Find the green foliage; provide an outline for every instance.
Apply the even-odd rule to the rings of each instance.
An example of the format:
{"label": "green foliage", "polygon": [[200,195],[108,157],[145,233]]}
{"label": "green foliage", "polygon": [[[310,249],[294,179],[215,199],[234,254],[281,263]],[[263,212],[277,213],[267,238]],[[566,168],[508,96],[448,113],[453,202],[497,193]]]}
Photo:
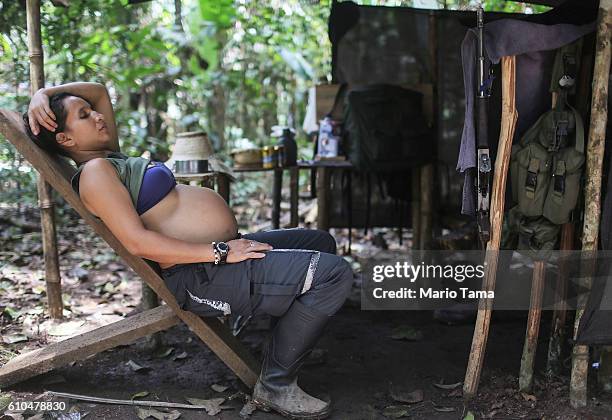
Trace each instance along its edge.
{"label": "green foliage", "polygon": [[[261,146],[275,142],[269,135],[273,125],[279,124],[299,127],[304,116],[308,88],[317,82],[330,80],[331,48],[327,33],[327,21],[332,0],[313,2],[298,0],[182,0],[182,14],[176,17],[175,0],[157,0],[131,5],[125,0],[79,0],[70,2],[70,7],[55,7],[51,1],[41,1],[41,24],[47,86],[78,80],[96,81],[106,84],[113,99],[122,148],[128,154],[139,155],[147,151],[155,159],[166,160],[175,135],[179,131],[206,130],[219,152],[225,152],[246,139]],[[24,1],[0,1],[0,107],[25,111],[29,98],[29,64]],[[0,201],[19,195],[26,200],[35,198],[34,174],[6,141],[0,138]],[[486,10],[518,11],[512,3],[496,0],[486,0]],[[362,4],[413,5],[411,0],[363,0]],[[438,0],[439,7],[466,7],[475,3],[465,0]],[[297,136],[302,150],[307,149],[306,138]],[[542,7],[530,6],[536,13]]]}

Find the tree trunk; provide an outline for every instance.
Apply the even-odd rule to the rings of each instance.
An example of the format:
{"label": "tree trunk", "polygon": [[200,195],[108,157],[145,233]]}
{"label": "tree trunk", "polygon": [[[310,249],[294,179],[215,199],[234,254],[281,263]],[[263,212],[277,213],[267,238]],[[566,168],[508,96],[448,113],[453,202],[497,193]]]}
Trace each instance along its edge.
{"label": "tree trunk", "polygon": [[[598,239],[601,207],[600,198],[603,160],[608,109],[607,108],[611,49],[610,51],[611,23],[610,10],[612,6],[612,0],[600,0],[595,62],[593,74],[591,111],[589,135],[587,146],[586,167],[585,208],[582,241],[582,250],[588,253],[596,252],[598,248]],[[586,406],[587,400],[587,380],[589,360],[589,347],[585,345],[575,345],[573,349],[572,368],[570,386],[570,403],[574,408]],[[589,291],[596,266],[582,262],[581,269],[582,286]],[[588,293],[583,293],[579,297],[574,328],[574,338],[576,338],[577,331],[588,297]]]}

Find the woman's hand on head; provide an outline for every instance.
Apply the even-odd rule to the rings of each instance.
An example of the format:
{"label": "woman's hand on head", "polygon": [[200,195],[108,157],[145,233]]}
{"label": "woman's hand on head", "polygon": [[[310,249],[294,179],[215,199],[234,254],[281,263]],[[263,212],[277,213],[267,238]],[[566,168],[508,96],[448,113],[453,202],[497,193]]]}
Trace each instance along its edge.
{"label": "woman's hand on head", "polygon": [[55,121],[56,118],[49,105],[49,97],[42,89],[37,91],[31,99],[28,109],[28,118],[31,130],[34,135],[38,135],[40,130],[40,126],[45,127],[48,131],[54,132],[58,125]]}
{"label": "woman's hand on head", "polygon": [[244,239],[236,239],[228,242],[227,243],[230,249],[227,258],[227,263],[235,263],[254,258],[257,259],[265,257],[264,251],[268,251],[273,249],[271,245],[252,240]]}

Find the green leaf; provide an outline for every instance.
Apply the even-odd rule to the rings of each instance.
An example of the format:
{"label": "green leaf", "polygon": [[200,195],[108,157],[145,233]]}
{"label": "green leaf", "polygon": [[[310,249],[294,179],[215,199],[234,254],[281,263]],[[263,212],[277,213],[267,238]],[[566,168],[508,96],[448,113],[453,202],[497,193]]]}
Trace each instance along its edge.
{"label": "green leaf", "polygon": [[2,50],[3,55],[9,60],[12,60],[13,56],[13,52],[9,42],[5,34],[0,33],[0,46]]}
{"label": "green leaf", "polygon": [[20,315],[21,317],[22,312],[14,309],[10,307],[6,307],[3,312],[9,316],[12,320],[16,320]]}
{"label": "green leaf", "polygon": [[423,334],[421,331],[414,328],[410,326],[399,326],[394,329],[391,336],[392,339],[396,340],[419,341],[423,339]]}
{"label": "green leaf", "polygon": [[136,393],[131,396],[131,400],[137,399],[139,398],[143,398],[149,395],[150,393],[147,391],[143,391]]}
{"label": "green leaf", "polygon": [[408,417],[410,412],[410,406],[404,405],[392,405],[394,406],[389,406],[384,408],[383,413],[383,415],[387,417],[393,418],[397,418]]}
{"label": "green leaf", "polygon": [[473,420],[475,419],[474,414],[470,411],[469,410],[463,419],[464,420]]}
{"label": "green leaf", "polygon": [[202,19],[216,24],[220,28],[229,28],[232,24],[236,16],[236,11],[233,4],[233,0],[199,0],[199,5]]}

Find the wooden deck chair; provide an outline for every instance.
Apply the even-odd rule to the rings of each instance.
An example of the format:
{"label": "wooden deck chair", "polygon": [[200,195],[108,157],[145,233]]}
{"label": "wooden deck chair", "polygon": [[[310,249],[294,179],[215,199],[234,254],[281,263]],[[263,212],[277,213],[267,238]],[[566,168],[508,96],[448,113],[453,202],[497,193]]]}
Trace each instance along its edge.
{"label": "wooden deck chair", "polygon": [[61,195],[157,294],[166,304],[91,331],[16,357],[0,368],[0,386],[10,385],[67,364],[73,361],[84,359],[101,351],[120,345],[129,343],[147,335],[166,329],[176,324],[181,320],[249,387],[253,387],[258,377],[259,364],[240,342],[233,336],[228,328],[215,318],[201,318],[193,313],[181,310],[171,292],[167,289],[156,264],[149,265],[145,260],[129,253],[104,224],[87,210],[71,186],[70,179],[75,170],[67,161],[60,157],[51,156],[34,144],[25,132],[21,116],[15,112],[0,109],[0,131],[47,181]]}

